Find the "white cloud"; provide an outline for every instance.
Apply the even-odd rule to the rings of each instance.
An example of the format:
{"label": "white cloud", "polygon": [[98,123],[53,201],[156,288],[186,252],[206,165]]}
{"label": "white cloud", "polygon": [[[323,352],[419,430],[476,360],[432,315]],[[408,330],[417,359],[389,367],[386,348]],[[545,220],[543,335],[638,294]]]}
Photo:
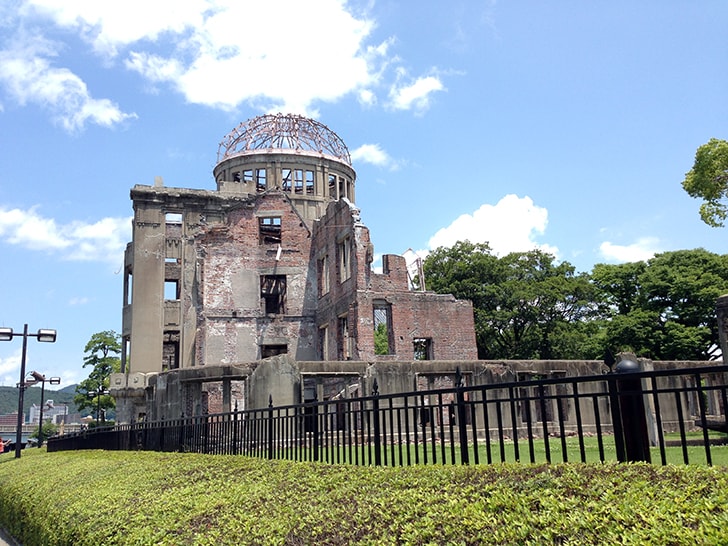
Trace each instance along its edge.
{"label": "white cloud", "polygon": [[24,36],[16,36],[16,42],[9,48],[0,51],[0,83],[6,90],[11,99],[22,105],[29,103],[36,104],[52,112],[52,118],[68,131],[75,131],[83,128],[88,122],[108,127],[118,124],[137,115],[122,112],[114,103],[107,99],[96,99],[91,96],[83,80],[66,68],[53,67],[48,58],[55,55],[54,50],[59,46],[47,41],[41,36]]}
{"label": "white cloud", "polygon": [[76,221],[69,224],[58,224],[54,219],[42,217],[32,208],[28,210],[0,208],[0,236],[9,243],[30,249],[60,253],[65,259],[77,261],[103,261],[118,263],[122,259],[125,246],[131,235],[131,218],[105,218],[92,224]]}
{"label": "white cloud", "polygon": [[364,144],[349,153],[353,162],[359,161],[381,167],[387,167],[391,169],[396,169],[398,164],[391,158],[387,152],[383,150],[379,144]]}
{"label": "white cloud", "polygon": [[[5,358],[0,357],[0,376],[3,376],[3,383],[10,378],[10,381],[13,381],[12,377],[13,373],[20,369],[21,355],[21,350],[19,349]],[[15,377],[15,383],[17,383],[17,377]]]}
{"label": "white cloud", "polygon": [[529,196],[521,198],[512,194],[503,197],[496,205],[484,204],[471,214],[463,214],[448,226],[441,229],[431,237],[428,244],[430,249],[453,246],[456,242],[467,240],[474,243],[488,243],[494,252],[499,255],[505,255],[511,252],[522,252],[537,248],[558,257],[558,249],[550,245],[537,243],[534,237],[544,233],[548,220],[548,213],[546,209],[535,205]]}
{"label": "white cloud", "polygon": [[425,76],[416,79],[407,85],[401,86],[397,84],[390,89],[390,99],[392,107],[399,110],[408,110],[413,109],[419,112],[426,110],[429,106],[432,93],[445,90],[444,86],[439,78],[435,76]]}
{"label": "white cloud", "polygon": [[658,239],[654,237],[644,237],[629,245],[619,245],[606,241],[600,245],[600,254],[607,260],[613,262],[629,262],[646,261],[653,257],[656,253],[661,252]]}
{"label": "white cloud", "polygon": [[[358,11],[344,0],[319,0],[313,4],[296,0],[270,0],[266,2],[242,2],[238,0],[167,0],[118,2],[29,0],[6,20],[6,35],[17,41],[11,28],[40,27],[49,22],[88,43],[109,70],[121,59],[124,66],[156,85],[167,84],[183,95],[187,101],[232,111],[244,103],[269,113],[278,111],[316,115],[316,101],[332,102],[352,93],[366,108],[378,103],[376,92],[389,88],[391,106],[396,109],[422,111],[428,107],[432,93],[445,89],[438,76],[407,77],[398,56],[390,51],[396,41],[392,36],[378,43],[369,42],[375,23],[363,9]],[[54,44],[41,52],[31,44],[47,42],[41,34],[8,51],[5,75],[1,80],[15,101],[40,103],[56,113],[56,117],[69,130],[81,128],[86,122],[109,126],[135,116],[124,112],[109,99],[93,99],[81,76],[48,60],[66,48],[65,44]],[[388,77],[398,80],[394,86],[384,82]]]}

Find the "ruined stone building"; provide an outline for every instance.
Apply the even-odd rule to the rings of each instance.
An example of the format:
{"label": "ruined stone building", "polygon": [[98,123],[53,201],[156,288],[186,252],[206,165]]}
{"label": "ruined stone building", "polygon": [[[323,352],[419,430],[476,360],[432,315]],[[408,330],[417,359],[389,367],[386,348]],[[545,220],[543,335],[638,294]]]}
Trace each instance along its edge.
{"label": "ruined stone building", "polygon": [[[169,417],[204,411],[205,383],[221,382],[222,409],[230,409],[231,399],[247,396],[250,405],[256,403],[251,378],[256,372],[267,378],[260,401],[276,390],[279,402],[301,401],[303,387],[299,378],[280,384],[289,369],[299,372],[296,362],[338,362],[336,369],[346,374],[346,362],[371,362],[437,360],[473,360],[477,359],[472,304],[450,296],[412,289],[404,257],[384,254],[381,274],[372,270],[374,252],[368,229],[362,224],[355,204],[356,178],[347,147],[337,135],[316,120],[282,114],[257,117],[239,125],[222,140],[213,172],[216,190],[165,187],[158,177],[153,186],[137,185],[130,191],[134,209],[133,237],[125,252],[122,336],[122,372],[111,379],[122,419],[133,419],[155,407],[164,407]],[[260,371],[267,359],[277,362],[276,373]],[[237,393],[234,382],[245,384]]]}

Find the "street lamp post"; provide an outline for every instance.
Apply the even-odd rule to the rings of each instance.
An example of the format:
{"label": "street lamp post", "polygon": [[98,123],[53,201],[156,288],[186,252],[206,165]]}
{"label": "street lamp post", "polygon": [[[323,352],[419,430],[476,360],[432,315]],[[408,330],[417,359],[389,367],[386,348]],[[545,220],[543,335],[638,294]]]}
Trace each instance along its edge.
{"label": "street lamp post", "polygon": [[42,429],[43,423],[44,397],[44,392],[45,382],[47,381],[51,384],[56,385],[60,384],[60,377],[53,377],[46,379],[45,375],[39,373],[33,370],[30,374],[34,379],[32,381],[27,381],[26,384],[33,384],[41,381],[41,396],[39,420],[38,447],[42,447],[43,441],[43,433]]}
{"label": "street lamp post", "polygon": [[20,379],[18,386],[19,390],[18,403],[18,411],[15,452],[15,458],[21,458],[23,416],[23,403],[25,387],[24,381],[27,350],[27,341],[28,337],[36,337],[37,341],[42,342],[48,342],[52,343],[56,341],[57,334],[55,329],[40,329],[34,334],[28,332],[28,325],[24,324],[23,334],[13,332],[12,328],[0,327],[0,341],[10,341],[14,337],[19,336],[23,337],[21,360]]}
{"label": "street lamp post", "polygon": [[92,398],[96,397],[97,401],[96,427],[100,427],[101,415],[101,396],[109,393],[109,391],[104,388],[103,385],[99,385],[96,390],[90,391],[87,392],[87,395]]}

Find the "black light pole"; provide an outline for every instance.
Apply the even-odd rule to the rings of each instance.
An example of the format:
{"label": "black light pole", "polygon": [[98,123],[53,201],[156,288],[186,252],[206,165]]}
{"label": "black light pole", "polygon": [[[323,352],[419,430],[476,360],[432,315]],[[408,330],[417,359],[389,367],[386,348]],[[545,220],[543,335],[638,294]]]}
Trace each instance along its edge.
{"label": "black light pole", "polygon": [[60,384],[60,377],[54,377],[46,379],[45,375],[39,373],[33,370],[30,374],[34,379],[31,383],[31,381],[26,382],[26,384],[33,384],[39,382],[42,384],[41,391],[41,396],[39,420],[38,447],[42,447],[43,441],[43,433],[42,429],[43,421],[44,399],[44,392],[45,382],[47,381],[52,384]]}
{"label": "black light pole", "polygon": [[96,391],[90,391],[87,393],[91,398],[96,397],[97,399],[97,408],[96,423],[96,427],[100,427],[101,415],[101,396],[110,392],[104,388],[102,384],[97,387]]}
{"label": "black light pole", "polygon": [[15,452],[15,458],[21,458],[23,415],[23,405],[25,385],[25,370],[27,350],[27,337],[36,337],[38,342],[48,342],[52,343],[56,341],[56,330],[50,329],[39,329],[35,335],[28,332],[28,325],[24,324],[23,334],[13,332],[12,328],[0,327],[0,341],[10,341],[14,337],[22,335],[23,339],[20,375],[20,380],[18,384],[19,391],[18,402],[18,411]]}

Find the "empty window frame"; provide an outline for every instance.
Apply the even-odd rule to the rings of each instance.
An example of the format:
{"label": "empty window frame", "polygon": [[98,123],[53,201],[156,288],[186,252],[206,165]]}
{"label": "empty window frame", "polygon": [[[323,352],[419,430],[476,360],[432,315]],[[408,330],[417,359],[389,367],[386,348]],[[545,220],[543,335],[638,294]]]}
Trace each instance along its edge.
{"label": "empty window frame", "polygon": [[239,171],[234,171],[232,174],[232,178],[233,182],[241,182],[241,172]]}
{"label": "empty window frame", "polygon": [[319,296],[322,296],[328,293],[330,289],[329,278],[330,274],[329,259],[328,255],[324,255],[319,261],[318,265],[319,283]]}
{"label": "empty window frame", "polygon": [[338,323],[339,329],[338,328],[337,344],[338,360],[351,360],[352,356],[352,338],[350,337],[349,330],[348,319],[346,315],[344,315],[339,317]]}
{"label": "empty window frame", "polygon": [[292,188],[292,170],[288,168],[283,168],[285,169],[281,169],[281,188],[283,191],[290,192]]}
{"label": "empty window frame", "polygon": [[165,279],[164,286],[164,300],[180,300],[180,281],[173,279]]}
{"label": "empty window frame", "polygon": [[341,241],[338,246],[339,281],[342,283],[351,277],[351,249],[350,238],[347,237]]}
{"label": "empty window frame", "polygon": [[264,300],[265,314],[285,314],[286,282],[286,275],[263,275],[261,278],[261,298]]}
{"label": "empty window frame", "polygon": [[433,360],[432,338],[416,338],[413,340],[414,360]]}
{"label": "empty window frame", "polygon": [[169,370],[178,369],[180,364],[179,360],[180,348],[180,335],[179,331],[165,331],[163,335],[163,357],[162,370]]}
{"label": "empty window frame", "polygon": [[325,325],[319,328],[318,333],[318,351],[320,360],[324,361],[328,361],[328,327]]}
{"label": "empty window frame", "polygon": [[182,213],[174,212],[167,212],[165,215],[165,224],[177,225],[182,224]]}
{"label": "empty window frame", "polygon": [[281,244],[281,217],[275,216],[269,217],[259,217],[259,244],[263,245],[270,244]]}
{"label": "empty window frame", "polygon": [[262,168],[260,169],[256,169],[255,174],[256,172],[256,186],[257,192],[264,192],[266,189],[266,185],[267,173],[266,169]]}
{"label": "empty window frame", "polygon": [[392,332],[391,307],[387,302],[374,302],[373,307],[374,343],[375,355],[388,355],[393,353]]}
{"label": "empty window frame", "polygon": [[304,171],[301,169],[295,169],[294,172],[294,193],[299,194],[303,194],[304,188]]}
{"label": "empty window frame", "polygon": [[314,195],[315,191],[314,178],[314,172],[310,170],[305,170],[305,185],[306,191],[305,189],[307,195]]}
{"label": "empty window frame", "polygon": [[253,182],[254,178],[254,173],[253,169],[247,169],[242,172],[242,181],[246,183],[250,183]]}
{"label": "empty window frame", "polygon": [[328,174],[328,196],[338,200],[337,187],[336,182],[337,178],[335,174]]}
{"label": "empty window frame", "polygon": [[286,344],[269,344],[260,346],[261,352],[261,358],[266,358],[282,354],[286,354],[288,348]]}

